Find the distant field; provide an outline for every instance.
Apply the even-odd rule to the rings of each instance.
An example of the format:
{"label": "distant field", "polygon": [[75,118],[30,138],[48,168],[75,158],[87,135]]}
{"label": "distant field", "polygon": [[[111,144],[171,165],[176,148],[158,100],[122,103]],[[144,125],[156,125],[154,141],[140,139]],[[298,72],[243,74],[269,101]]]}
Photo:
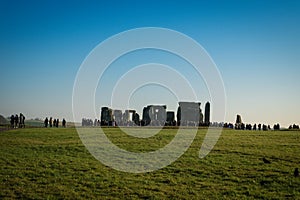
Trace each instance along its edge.
{"label": "distant field", "polygon": [[43,121],[37,120],[26,120],[25,123],[26,126],[35,127],[43,127],[44,125]]}
{"label": "distant field", "polygon": [[[293,172],[296,167],[300,168],[300,131],[246,131],[224,130],[218,142],[211,153],[202,160],[197,157],[207,129],[200,129],[195,140],[187,152],[172,164],[160,170],[151,173],[133,174],[116,171],[103,165],[90,154],[82,144],[74,128],[33,128],[31,129],[19,129],[0,132],[0,153],[1,157],[0,164],[0,199],[22,198],[55,199],[102,199],[106,198],[135,199],[139,198],[150,199],[221,199],[225,198],[230,199],[253,198],[280,199],[288,198],[293,199],[300,199],[300,177],[294,177]],[[162,147],[170,141],[176,133],[176,129],[165,129],[159,134],[148,139],[130,138],[116,128],[106,128],[105,132],[114,143],[125,149],[138,152]],[[266,164],[262,161],[263,157],[267,158],[272,164]]]}

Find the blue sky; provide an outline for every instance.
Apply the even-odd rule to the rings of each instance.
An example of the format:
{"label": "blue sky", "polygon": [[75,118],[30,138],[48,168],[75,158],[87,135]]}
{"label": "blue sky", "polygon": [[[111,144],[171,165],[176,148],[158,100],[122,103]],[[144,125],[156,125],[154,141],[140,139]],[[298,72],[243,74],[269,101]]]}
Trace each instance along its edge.
{"label": "blue sky", "polygon": [[[300,95],[299,91],[300,81],[300,25],[300,1],[254,1],[249,1],[75,1],[0,1],[0,20],[1,25],[0,40],[0,60],[1,72],[0,87],[1,93],[0,114],[8,116],[14,113],[22,112],[29,118],[51,116],[65,118],[72,121],[72,91],[77,72],[81,64],[90,51],[107,38],[120,32],[139,27],[162,27],[172,29],[183,33],[194,39],[206,49],[218,67],[223,79],[227,96],[227,106],[226,121],[234,122],[236,114],[241,114],[244,121],[251,123],[259,122],[273,124],[278,122],[285,126],[292,123],[300,124]],[[203,103],[210,99],[204,95],[198,99]],[[177,105],[172,100],[169,106],[173,110]],[[138,112],[142,105],[136,105]],[[101,95],[98,101],[101,107]],[[132,107],[135,107],[134,101]]]}

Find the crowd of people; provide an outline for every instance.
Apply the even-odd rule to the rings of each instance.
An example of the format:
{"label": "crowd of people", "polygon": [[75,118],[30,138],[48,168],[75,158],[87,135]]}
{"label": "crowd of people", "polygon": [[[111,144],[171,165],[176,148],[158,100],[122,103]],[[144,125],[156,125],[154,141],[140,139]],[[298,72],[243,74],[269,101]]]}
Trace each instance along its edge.
{"label": "crowd of people", "polygon": [[294,125],[290,125],[289,128],[290,129],[299,129],[299,125],[293,124]]}
{"label": "crowd of people", "polygon": [[[256,123],[252,125],[253,124],[246,124],[242,122],[242,119],[240,115],[237,115],[236,120],[236,121],[235,125],[234,125],[230,123],[225,123],[223,127],[225,128],[229,128],[239,130],[262,130],[264,131],[271,130],[271,126],[270,125],[260,124],[256,124]],[[273,125],[273,130],[280,130],[280,124],[278,123]]]}
{"label": "crowd of people", "polygon": [[11,128],[25,128],[25,117],[21,112],[19,116],[17,114],[13,115],[13,114],[11,115],[10,120]]}
{"label": "crowd of people", "polygon": [[[50,127],[59,127],[59,121],[58,117],[57,119],[53,119],[51,116],[48,120],[48,117],[46,117],[44,121],[44,125],[47,129],[48,125]],[[62,127],[66,127],[66,121],[63,117],[62,123]]]}
{"label": "crowd of people", "polygon": [[101,125],[100,120],[96,119],[93,121],[92,119],[82,118],[82,126],[100,126]]}
{"label": "crowd of people", "polygon": [[[253,124],[255,125],[240,123],[233,124],[231,123],[210,123],[210,126],[215,127],[219,127],[235,129],[240,130],[271,130],[271,129],[270,125],[260,124]],[[21,112],[18,116],[18,114],[13,115],[13,113],[10,118],[10,122],[11,128],[25,128],[25,117]],[[59,127],[60,121],[58,118],[56,119],[46,117],[44,121],[44,127]],[[82,121],[82,126],[101,126],[101,124],[100,120],[96,119],[95,120],[83,118]],[[289,129],[299,129],[299,125],[294,124],[289,126]],[[273,129],[274,130],[280,130],[280,125],[278,124],[274,124]],[[63,117],[61,124],[62,127],[66,127],[66,121]]]}
{"label": "crowd of people", "polygon": [[[260,124],[255,124],[252,126],[251,124],[237,123],[236,123],[234,127],[233,124],[229,123],[225,123],[223,127],[226,128],[232,128],[239,130],[265,130],[263,131],[272,130],[280,130],[281,128],[280,124],[278,123],[273,125],[273,127],[272,129],[270,125]],[[294,125],[290,125],[288,129],[299,129],[299,125],[293,124]]]}
{"label": "crowd of people", "polygon": [[[260,124],[253,124],[235,123],[236,124],[230,123],[222,123],[212,122],[208,125],[211,127],[220,127],[232,129],[241,130],[256,130],[260,131],[261,130],[265,131],[270,130],[280,130],[280,124],[274,124],[272,128],[270,125]],[[92,126],[96,127],[97,126],[101,126],[101,121],[97,119],[93,120],[92,119],[82,118],[82,126],[86,126],[92,127]],[[294,125],[296,124],[289,126],[289,129],[299,129],[299,125]]]}

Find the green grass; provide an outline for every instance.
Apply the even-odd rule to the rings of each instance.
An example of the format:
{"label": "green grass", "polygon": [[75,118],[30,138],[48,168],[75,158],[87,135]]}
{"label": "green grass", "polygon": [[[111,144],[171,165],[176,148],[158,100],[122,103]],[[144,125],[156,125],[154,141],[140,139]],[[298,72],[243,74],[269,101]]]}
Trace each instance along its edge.
{"label": "green grass", "polygon": [[[0,132],[0,199],[13,199],[17,198],[36,199],[102,199],[106,198],[111,199],[204,199],[255,199],[259,198],[272,199],[282,199],[286,198],[295,199],[300,199],[300,177],[294,177],[293,172],[296,167],[300,168],[300,131],[246,131],[224,130],[217,144],[207,157],[199,160],[198,155],[206,130],[200,129],[193,143],[186,153],[172,164],[164,168],[150,173],[134,174],[117,171],[102,164],[91,155],[82,144],[74,128],[33,128],[31,129],[19,129]],[[160,148],[169,142],[176,133],[176,129],[164,129],[157,135],[148,139],[144,139],[129,137],[116,128],[108,128],[104,131],[113,142],[123,148],[136,152],[148,151]],[[263,156],[272,162],[265,165],[262,160]]]}

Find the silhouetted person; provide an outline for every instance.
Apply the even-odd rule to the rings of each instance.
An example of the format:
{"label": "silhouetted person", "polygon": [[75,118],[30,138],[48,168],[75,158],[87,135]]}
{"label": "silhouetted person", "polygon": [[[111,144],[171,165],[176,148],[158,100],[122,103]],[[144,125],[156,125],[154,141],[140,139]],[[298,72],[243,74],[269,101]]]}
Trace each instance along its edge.
{"label": "silhouetted person", "polygon": [[45,121],[44,119],[44,124],[47,129],[48,125],[48,118],[46,117]]}
{"label": "silhouetted person", "polygon": [[297,177],[299,176],[299,172],[298,168],[295,168],[294,172],[294,176]]}
{"label": "silhouetted person", "polygon": [[292,128],[295,129],[299,129],[299,125],[293,124]]}
{"label": "silhouetted person", "polygon": [[25,116],[21,113],[20,112],[19,119],[19,126],[20,128],[24,128],[25,126]]}
{"label": "silhouetted person", "polygon": [[280,130],[280,125],[279,124],[275,124],[273,128],[275,129],[273,130]]}
{"label": "silhouetted person", "polygon": [[53,122],[53,127],[57,126],[56,125],[56,119],[54,119]]}
{"label": "silhouetted person", "polygon": [[14,120],[14,115],[11,115],[10,120],[11,128],[14,128],[15,118]]}
{"label": "silhouetted person", "polygon": [[19,118],[17,114],[16,114],[14,119],[15,123],[15,128],[18,128],[19,120]]}
{"label": "silhouetted person", "polygon": [[257,129],[257,125],[255,123],[253,126],[253,130],[256,130]]}
{"label": "silhouetted person", "polygon": [[262,131],[267,131],[268,128],[267,125],[263,124],[262,128],[264,130]]}
{"label": "silhouetted person", "polygon": [[258,129],[260,132],[261,128],[261,124],[258,124]]}
{"label": "silhouetted person", "polygon": [[59,125],[59,119],[56,119],[56,127],[60,126]]}
{"label": "silhouetted person", "polygon": [[250,131],[251,129],[252,131],[252,125],[250,123],[248,126]]}
{"label": "silhouetted person", "polygon": [[265,158],[263,158],[263,162],[266,164],[271,164],[271,162]]}
{"label": "silhouetted person", "polygon": [[25,128],[25,117],[22,113],[22,127]]}
{"label": "silhouetted person", "polygon": [[243,122],[241,125],[241,130],[245,130],[245,124]]}
{"label": "silhouetted person", "polygon": [[49,122],[49,126],[52,127],[53,120],[52,117],[50,117]]}
{"label": "silhouetted person", "polygon": [[66,121],[63,117],[62,124],[63,125],[61,126],[66,127]]}

